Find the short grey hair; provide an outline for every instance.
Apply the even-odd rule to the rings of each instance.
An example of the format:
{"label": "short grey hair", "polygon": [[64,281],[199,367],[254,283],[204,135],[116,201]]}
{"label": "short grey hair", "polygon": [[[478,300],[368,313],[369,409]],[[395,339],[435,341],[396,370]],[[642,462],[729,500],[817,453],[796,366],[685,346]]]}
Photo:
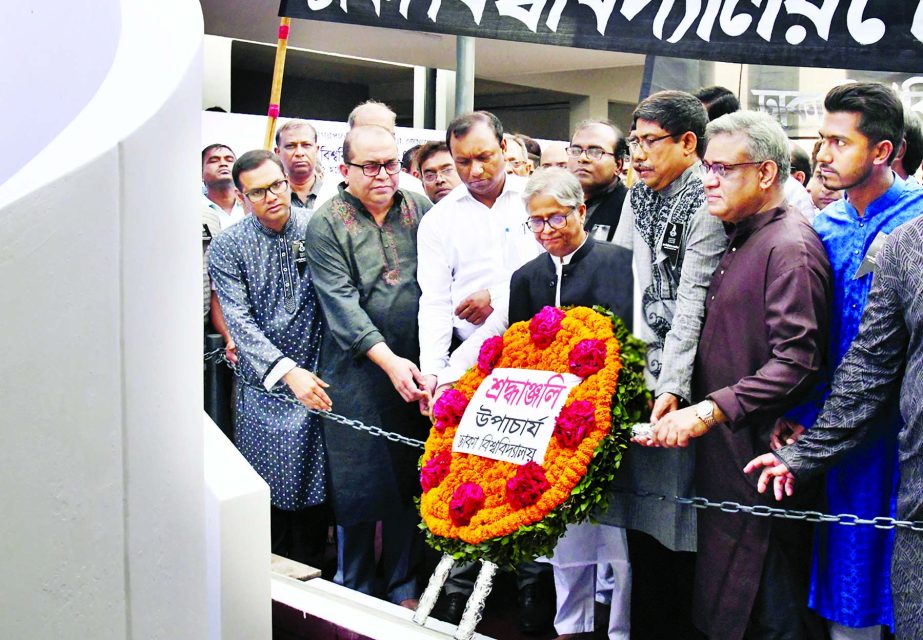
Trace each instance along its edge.
{"label": "short grey hair", "polygon": [[527,207],[533,198],[540,195],[547,195],[552,197],[562,206],[575,209],[585,201],[582,187],[578,179],[571,172],[559,167],[549,167],[536,170],[528,180],[524,189],[522,197]]}
{"label": "short grey hair", "polygon": [[710,122],[706,128],[706,146],[717,135],[730,135],[741,134],[747,138],[745,148],[750,160],[756,162],[772,161],[778,166],[776,181],[781,184],[788,179],[790,171],[790,153],[789,140],[779,123],[771,116],[763,112],[747,111],[738,111],[720,117]]}

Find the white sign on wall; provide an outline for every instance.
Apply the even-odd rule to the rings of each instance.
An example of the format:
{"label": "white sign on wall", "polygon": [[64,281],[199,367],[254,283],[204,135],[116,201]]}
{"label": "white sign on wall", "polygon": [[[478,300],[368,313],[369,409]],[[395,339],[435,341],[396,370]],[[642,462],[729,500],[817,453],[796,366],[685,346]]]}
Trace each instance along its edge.
{"label": "white sign on wall", "polygon": [[579,377],[568,373],[562,374],[548,371],[498,368],[485,378],[469,403],[459,425],[453,444],[453,451],[521,464],[531,461],[541,464],[554,429],[555,419],[566,402],[569,392],[583,380]]}

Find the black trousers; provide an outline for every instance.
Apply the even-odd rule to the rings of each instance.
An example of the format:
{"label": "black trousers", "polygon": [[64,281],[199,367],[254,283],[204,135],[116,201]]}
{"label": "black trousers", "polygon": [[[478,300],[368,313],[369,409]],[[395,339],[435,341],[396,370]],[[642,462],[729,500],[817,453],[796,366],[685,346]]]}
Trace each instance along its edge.
{"label": "black trousers", "polygon": [[318,568],[322,568],[328,528],[332,522],[332,511],[326,503],[295,511],[288,511],[271,506],[271,547],[272,553]]}
{"label": "black trousers", "polygon": [[704,640],[706,636],[693,626],[691,613],[695,562],[695,553],[672,551],[646,533],[629,529],[627,533],[628,550],[631,567],[631,640]]}

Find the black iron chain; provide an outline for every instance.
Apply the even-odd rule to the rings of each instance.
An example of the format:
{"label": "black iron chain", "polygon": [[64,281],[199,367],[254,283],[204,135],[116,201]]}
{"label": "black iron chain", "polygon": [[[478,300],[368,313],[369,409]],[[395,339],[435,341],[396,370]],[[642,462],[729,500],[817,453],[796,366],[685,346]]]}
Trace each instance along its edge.
{"label": "black iron chain", "polygon": [[[900,528],[923,532],[923,521],[905,521],[886,516],[865,519],[853,514],[826,514],[818,511],[786,509],[764,505],[743,505],[733,501],[715,502],[703,497],[670,497],[665,495],[616,487],[615,491],[640,497],[673,502],[680,505],[703,509],[714,508],[726,513],[745,513],[758,517],[772,517],[809,522],[834,523],[846,526],[872,526],[877,529],[888,530]],[[414,439],[392,432],[331,412],[312,409],[305,406],[293,396],[278,392],[268,392],[270,396],[285,402],[297,404],[311,414],[321,416],[329,420],[378,437],[383,437],[390,441],[422,449],[426,446],[423,441]],[[237,368],[226,358],[224,347],[204,354],[206,360],[212,359],[226,363],[232,370]],[[263,387],[247,382],[238,376],[239,382],[258,389],[267,394]]]}

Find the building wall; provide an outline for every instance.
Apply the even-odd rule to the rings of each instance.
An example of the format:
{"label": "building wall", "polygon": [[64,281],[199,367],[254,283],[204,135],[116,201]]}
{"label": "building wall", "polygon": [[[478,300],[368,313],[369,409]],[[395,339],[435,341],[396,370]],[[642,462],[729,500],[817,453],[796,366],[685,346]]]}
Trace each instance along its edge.
{"label": "building wall", "polygon": [[[100,0],[82,7],[88,15],[121,16],[116,31],[96,44],[75,36],[74,24],[93,25],[88,19],[52,20],[41,11],[19,14],[12,28],[41,33],[41,42],[69,42],[76,57],[108,71],[94,95],[76,115],[66,99],[59,102],[67,120],[49,145],[25,161],[0,188],[0,295],[3,311],[0,356],[0,470],[0,542],[0,638],[170,639],[207,637],[202,429],[200,227],[196,208],[188,203],[198,189],[201,85],[201,12],[196,0]],[[67,87],[71,66],[50,56],[45,69],[16,88],[20,96],[31,96],[40,86]],[[20,121],[26,102],[0,100],[0,121]],[[5,54],[5,60],[19,59],[22,50]]]}

